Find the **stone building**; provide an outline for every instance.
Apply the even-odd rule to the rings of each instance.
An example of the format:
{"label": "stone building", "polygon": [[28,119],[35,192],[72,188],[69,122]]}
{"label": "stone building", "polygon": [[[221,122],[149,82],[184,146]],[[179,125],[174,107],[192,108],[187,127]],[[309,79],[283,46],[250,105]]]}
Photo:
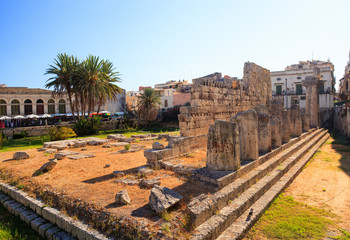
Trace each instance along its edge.
{"label": "stone building", "polygon": [[320,108],[333,108],[334,94],[335,90],[334,87],[335,83],[334,70],[334,65],[329,61],[311,60],[313,61],[300,61],[299,64],[294,64],[286,67],[284,71],[277,71],[271,72],[272,94],[274,98],[278,98],[284,102],[284,108],[290,108],[294,104],[299,104],[301,108],[305,108],[306,104],[306,87],[302,85],[302,81],[306,79],[307,76],[312,76],[315,67],[320,68],[320,74],[321,80],[318,88]]}
{"label": "stone building", "polygon": [[[47,114],[64,114],[71,113],[71,111],[68,99],[66,95],[57,96],[53,96],[52,91],[44,89],[23,87],[8,87],[5,83],[0,86],[0,116],[6,116],[27,115],[34,114],[38,115]],[[109,101],[100,109],[103,110],[109,111],[113,114],[117,112],[122,112],[125,108],[125,90],[123,93],[118,95],[116,101]]]}
{"label": "stone building", "polygon": [[346,101],[350,100],[350,51],[349,54],[349,60],[345,68],[345,70],[343,78],[339,80],[339,95],[340,101]]}
{"label": "stone building", "polygon": [[0,116],[6,116],[27,115],[34,114],[38,115],[45,114],[54,114],[59,113],[63,114],[71,112],[68,100],[66,96],[60,96],[52,97],[52,91],[43,89],[36,88],[18,87],[8,87],[4,84],[0,86]]}

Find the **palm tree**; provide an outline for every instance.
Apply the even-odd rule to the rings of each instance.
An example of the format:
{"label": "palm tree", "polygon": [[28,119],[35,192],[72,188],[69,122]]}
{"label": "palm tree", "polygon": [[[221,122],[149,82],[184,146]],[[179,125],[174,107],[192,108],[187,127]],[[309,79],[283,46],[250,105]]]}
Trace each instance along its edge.
{"label": "palm tree", "polygon": [[74,84],[75,86],[77,72],[79,64],[79,60],[71,55],[68,55],[65,53],[57,55],[57,59],[54,60],[54,64],[49,67],[46,71],[45,75],[50,74],[55,75],[47,80],[46,88],[53,88],[54,94],[61,95],[67,93],[69,101],[73,116],[74,118],[74,107],[72,99]]}
{"label": "palm tree", "polygon": [[110,61],[106,60],[100,60],[99,57],[89,55],[86,60],[82,62],[79,72],[79,83],[77,86],[80,88],[75,90],[80,92],[80,100],[83,107],[87,106],[88,116],[92,112],[96,105],[99,112],[102,105],[106,103],[107,100],[116,100],[118,94],[122,93],[122,89],[113,83],[120,82],[119,73],[115,69]]}
{"label": "palm tree", "polygon": [[159,93],[155,91],[156,90],[150,88],[146,88],[143,93],[139,96],[139,102],[137,106],[138,108],[138,112],[139,122],[148,126],[152,123],[151,122],[157,119],[158,110],[160,103],[161,105],[160,97]]}

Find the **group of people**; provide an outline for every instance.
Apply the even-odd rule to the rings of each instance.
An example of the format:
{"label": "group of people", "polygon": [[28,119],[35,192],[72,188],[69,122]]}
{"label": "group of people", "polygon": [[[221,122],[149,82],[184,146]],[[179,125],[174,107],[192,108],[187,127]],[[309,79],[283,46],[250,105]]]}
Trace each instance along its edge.
{"label": "group of people", "polygon": [[6,128],[22,127],[31,126],[44,125],[48,125],[48,120],[46,119],[6,119],[4,120],[0,120],[0,127],[1,129]]}

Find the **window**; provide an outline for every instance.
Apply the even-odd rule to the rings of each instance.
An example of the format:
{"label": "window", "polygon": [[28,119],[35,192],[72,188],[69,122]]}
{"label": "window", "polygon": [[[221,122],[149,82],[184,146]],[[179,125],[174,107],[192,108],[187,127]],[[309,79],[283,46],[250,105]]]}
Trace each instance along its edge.
{"label": "window", "polygon": [[55,101],[53,99],[49,99],[51,100],[48,100],[48,114],[55,114]]}
{"label": "window", "polygon": [[167,108],[168,106],[168,100],[165,100],[164,103],[164,107]]}
{"label": "window", "polygon": [[36,113],[39,114],[44,114],[44,103],[42,99],[38,99],[36,102],[36,109],[37,109]]}
{"label": "window", "polygon": [[281,79],[282,78],[277,78],[277,81],[280,81]]}
{"label": "window", "polygon": [[297,79],[301,79],[301,77],[297,77]]}
{"label": "window", "polygon": [[300,100],[306,100],[306,96],[302,96],[301,95]]}
{"label": "window", "polygon": [[32,105],[32,101],[30,99],[26,99],[24,102],[25,115],[29,115],[33,113]]}
{"label": "window", "polygon": [[324,83],[320,83],[318,86],[318,92],[319,94],[323,94],[324,92]]}
{"label": "window", "polygon": [[297,104],[299,104],[299,99],[295,98],[296,99],[292,99],[292,105]]}
{"label": "window", "polygon": [[12,100],[11,103],[11,114],[14,115],[19,115],[20,113],[20,103],[19,101],[15,99],[16,100]]}
{"label": "window", "polygon": [[66,107],[65,100],[61,99],[60,101],[59,99],[59,113],[61,114],[65,114],[66,112]]}
{"label": "window", "polygon": [[299,95],[303,94],[302,85],[303,84],[296,84],[296,94]]}
{"label": "window", "polygon": [[276,88],[276,95],[282,95],[282,86],[281,85],[277,85]]}
{"label": "window", "polygon": [[0,115],[7,115],[7,110],[6,101],[2,99],[0,99]]}

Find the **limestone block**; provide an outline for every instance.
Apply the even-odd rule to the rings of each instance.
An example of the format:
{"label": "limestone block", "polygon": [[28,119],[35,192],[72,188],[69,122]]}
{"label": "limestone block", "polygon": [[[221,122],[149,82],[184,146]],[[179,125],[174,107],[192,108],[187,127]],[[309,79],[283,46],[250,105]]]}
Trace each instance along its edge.
{"label": "limestone block", "polygon": [[272,148],[277,148],[281,146],[282,145],[281,128],[281,122],[279,118],[275,116],[270,116],[270,120],[271,134],[271,140]]}
{"label": "limestone block", "polygon": [[210,126],[208,134],[207,153],[207,167],[211,169],[218,170],[236,170],[240,168],[240,153],[239,130],[238,123],[235,121],[231,122],[218,120],[214,124]]}
{"label": "limestone block", "polygon": [[259,157],[258,140],[258,116],[256,111],[252,109],[244,112],[239,113],[232,119],[237,121],[239,128],[240,150],[240,154],[241,160],[255,160]]}
{"label": "limestone block", "polygon": [[29,154],[27,152],[21,151],[17,151],[19,152],[15,152],[13,155],[13,159],[16,160],[28,159],[29,158]]}
{"label": "limestone block", "polygon": [[290,113],[290,117],[291,123],[290,121],[291,131],[291,136],[293,137],[297,137],[301,135],[302,133],[302,122],[301,117],[300,106],[297,104],[295,104],[291,106]]}
{"label": "limestone block", "polygon": [[271,151],[271,146],[272,148],[271,142],[271,138],[270,119],[269,112],[267,107],[263,105],[259,105],[253,108],[257,113],[258,117],[258,145],[259,153],[263,154],[268,152]]}

